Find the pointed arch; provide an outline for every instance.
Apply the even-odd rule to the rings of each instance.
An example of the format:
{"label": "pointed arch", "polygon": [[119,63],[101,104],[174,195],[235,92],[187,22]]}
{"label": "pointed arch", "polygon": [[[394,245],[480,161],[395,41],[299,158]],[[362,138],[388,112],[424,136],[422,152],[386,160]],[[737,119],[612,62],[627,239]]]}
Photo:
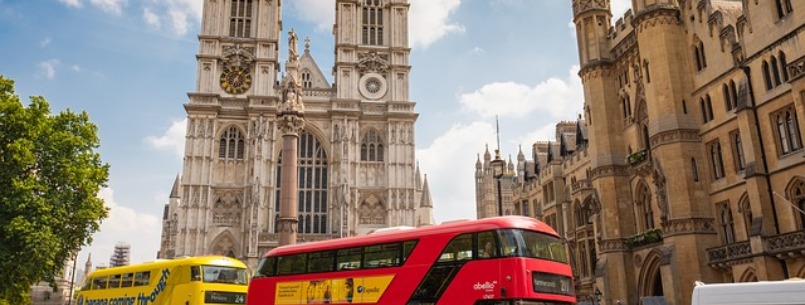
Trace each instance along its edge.
{"label": "pointed arch", "polygon": [[739,278],[739,282],[757,282],[758,280],[756,273],[757,275],[757,273],[753,267],[748,267]]}
{"label": "pointed arch", "polygon": [[663,286],[663,281],[660,268],[661,268],[663,258],[663,254],[657,248],[648,253],[640,270],[638,286],[638,293],[640,298],[647,297],[655,297],[664,295]]}
{"label": "pointed arch", "polygon": [[373,128],[369,128],[362,136],[361,145],[361,161],[384,161],[384,139],[381,134],[377,129]]}
{"label": "pointed arch", "polygon": [[[328,200],[329,158],[327,147],[322,140],[322,134],[315,129],[306,129],[299,134],[297,146],[297,171],[298,185],[297,214],[299,221],[297,225],[298,232],[304,234],[328,234],[327,221],[329,206]],[[282,156],[281,151],[277,151],[277,165],[275,169],[274,222],[274,232],[278,232],[281,191],[281,180]]]}
{"label": "pointed arch", "polygon": [[207,252],[211,254],[238,257],[238,252],[239,246],[236,239],[234,234],[229,230],[225,230],[217,235],[210,244],[209,248]]}
{"label": "pointed arch", "polygon": [[387,212],[386,206],[381,198],[373,193],[364,197],[358,209],[359,224],[366,225],[387,225]]}
{"label": "pointed arch", "polygon": [[234,192],[228,191],[218,195],[218,198],[214,199],[212,210],[213,224],[220,225],[229,225],[241,223],[242,207],[242,200],[240,196]]}
{"label": "pointed arch", "polygon": [[744,193],[740,198],[738,202],[738,211],[741,215],[744,230],[745,234],[744,233],[745,240],[749,240],[752,230],[752,222],[753,216],[751,208],[751,204],[747,193]]}
{"label": "pointed arch", "polygon": [[650,189],[645,181],[641,179],[637,185],[634,201],[636,206],[636,210],[638,222],[638,231],[645,231],[654,228],[654,212],[652,202],[652,194]]}
{"label": "pointed arch", "polygon": [[574,210],[576,225],[576,227],[581,227],[585,225],[586,225],[586,220],[583,219],[583,208],[581,202],[577,199],[576,199],[573,205],[575,212]]}
{"label": "pointed arch", "polygon": [[218,141],[219,154],[218,155],[219,159],[232,160],[240,160],[244,159],[245,153],[245,132],[239,125],[232,124],[223,127],[219,130]]}
{"label": "pointed arch", "polygon": [[805,213],[800,212],[805,210],[805,177],[798,175],[791,179],[785,189],[786,199],[795,207],[799,209],[799,210],[791,208],[792,212],[799,217],[795,217],[799,228],[805,228]]}

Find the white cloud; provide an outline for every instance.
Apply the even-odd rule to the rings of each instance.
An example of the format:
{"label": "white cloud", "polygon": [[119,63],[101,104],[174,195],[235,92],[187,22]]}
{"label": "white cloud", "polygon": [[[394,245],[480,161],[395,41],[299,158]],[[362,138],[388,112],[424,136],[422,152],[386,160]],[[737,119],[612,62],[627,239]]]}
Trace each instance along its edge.
{"label": "white cloud", "polygon": [[168,13],[173,27],[174,33],[180,36],[185,35],[188,31],[188,23],[187,16],[186,12],[180,9],[170,9]]}
{"label": "white cloud", "polygon": [[616,20],[620,18],[624,15],[627,10],[631,8],[631,0],[612,0],[611,3],[611,11],[613,15],[613,19]]}
{"label": "white cloud", "polygon": [[108,13],[117,14],[117,15],[121,14],[123,9],[127,4],[127,0],[89,0],[91,4],[99,8]]}
{"label": "white cloud", "polygon": [[461,0],[411,0],[409,19],[409,30],[410,46],[426,48],[431,44],[447,35],[451,33],[463,33],[465,30],[463,26],[449,20],[449,15],[459,7]]}
{"label": "white cloud", "polygon": [[474,112],[482,118],[489,118],[497,115],[517,118],[527,116],[538,110],[545,110],[554,118],[572,118],[574,113],[582,108],[583,98],[581,82],[577,75],[578,66],[574,66],[569,72],[568,79],[563,80],[553,77],[532,87],[527,85],[511,82],[498,82],[485,85],[474,92],[461,95],[460,102],[466,110]]}
{"label": "white cloud", "polygon": [[60,64],[59,60],[55,59],[50,59],[50,60],[39,62],[38,66],[40,70],[40,75],[45,77],[49,79],[53,79],[56,75],[56,69]]}
{"label": "white cloud", "polygon": [[477,46],[470,51],[471,54],[476,55],[481,55],[486,53],[487,52],[483,49]]}
{"label": "white cloud", "polygon": [[148,5],[144,7],[143,18],[145,23],[157,29],[161,28],[162,22],[164,19],[168,25],[165,26],[175,34],[181,36],[188,34],[191,24],[200,23],[202,17],[203,5],[203,0],[150,0]]}
{"label": "white cloud", "polygon": [[434,204],[434,214],[437,222],[446,220],[466,218],[471,219],[476,218],[474,172],[477,155],[469,152],[482,150],[479,143],[495,143],[495,126],[486,122],[473,122],[468,124],[457,124],[444,134],[434,140],[429,147],[416,151],[423,174],[427,174],[429,186]]}
{"label": "white cloud", "polygon": [[322,31],[329,32],[334,22],[335,16],[335,0],[295,0],[289,2],[292,13],[302,20],[316,24],[317,30]]}
{"label": "white cloud", "polygon": [[93,254],[93,268],[100,265],[107,266],[115,245],[119,243],[129,244],[131,248],[131,263],[139,263],[156,259],[161,233],[161,224],[160,217],[139,212],[133,209],[121,205],[115,201],[114,192],[111,188],[103,188],[97,196],[105,201],[105,206],[109,208],[109,217],[103,220],[99,231],[94,234],[92,244],[83,250],[78,262],[83,264],[86,260],[86,254]]}
{"label": "white cloud", "polygon": [[174,121],[162,136],[149,136],[144,139],[146,143],[159,150],[164,150],[173,151],[178,156],[183,156],[184,152],[185,137],[187,120],[183,119],[184,120]]}
{"label": "white cloud", "polygon": [[40,46],[44,48],[45,47],[46,47],[51,44],[51,39],[49,37],[45,37],[40,43]]}
{"label": "white cloud", "polygon": [[81,67],[80,66],[76,64],[77,65],[72,65],[71,68],[75,73],[76,71],[76,73],[81,71]]}
{"label": "white cloud", "polygon": [[158,29],[160,28],[160,17],[156,14],[149,8],[145,7],[147,8],[143,8],[143,19],[148,25]]}
{"label": "white cloud", "polygon": [[68,6],[68,7],[72,7],[77,8],[82,6],[82,4],[80,0],[57,0],[60,2]]}

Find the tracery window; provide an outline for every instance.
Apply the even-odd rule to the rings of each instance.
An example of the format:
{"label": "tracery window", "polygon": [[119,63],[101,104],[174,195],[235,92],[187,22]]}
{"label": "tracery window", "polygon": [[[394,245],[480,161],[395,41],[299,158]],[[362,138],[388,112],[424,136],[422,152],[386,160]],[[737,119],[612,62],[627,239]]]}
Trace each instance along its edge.
{"label": "tracery window", "polygon": [[789,14],[793,11],[793,8],[790,0],[775,0],[776,4],[776,9],[777,15],[779,18],[783,18]]}
{"label": "tracery window", "polygon": [[744,228],[746,236],[746,240],[748,240],[750,236],[751,232],[752,220],[753,217],[749,200],[745,197],[739,204],[740,210],[739,210],[743,215],[742,219],[743,219]]}
{"label": "tracery window", "polygon": [[707,64],[703,42],[699,41],[698,41],[694,47],[694,55],[696,67],[696,71],[700,71],[707,67]]}
{"label": "tracery window", "polygon": [[707,144],[708,153],[710,158],[710,163],[713,174],[713,179],[715,180],[720,179],[724,177],[724,173],[722,152],[719,140],[715,140]]}
{"label": "tracery window", "polygon": [[381,200],[374,196],[370,196],[365,199],[359,208],[358,215],[359,213],[359,224],[376,225],[386,225],[386,210]]}
{"label": "tracery window", "polygon": [[365,0],[364,2],[362,14],[362,22],[363,26],[362,31],[362,43],[366,45],[383,45],[383,0]]}
{"label": "tracery window", "polygon": [[383,143],[381,138],[376,130],[372,129],[367,132],[364,136],[361,145],[361,161],[384,161],[384,148]]}
{"label": "tracery window", "polygon": [[772,114],[772,120],[776,125],[775,132],[777,139],[778,155],[785,155],[798,150],[802,149],[801,134],[800,135],[799,125],[793,105],[787,107]]}
{"label": "tracery window", "polygon": [[235,37],[246,38],[251,37],[250,32],[251,28],[252,10],[252,0],[232,0],[231,5],[230,20],[229,37]]}
{"label": "tracery window", "polygon": [[213,223],[218,224],[233,224],[240,223],[241,215],[241,207],[240,200],[236,197],[226,193],[225,195],[217,199],[213,206]]}
{"label": "tracery window", "polygon": [[221,136],[219,142],[219,158],[229,160],[241,160],[244,158],[245,144],[244,138],[239,129],[235,126],[230,126]]}
{"label": "tracery window", "polygon": [[737,91],[736,87],[735,82],[731,80],[728,85],[727,83],[722,86],[723,95],[725,103],[726,109],[728,111],[737,108]]}
{"label": "tracery window", "polygon": [[735,242],[734,222],[732,212],[729,203],[723,203],[718,206],[719,224],[721,227],[723,242],[725,244],[730,244]]}
{"label": "tracery window", "polygon": [[[298,203],[297,209],[299,222],[297,227],[298,233],[328,234],[327,226],[328,212],[328,168],[327,155],[324,147],[314,135],[307,131],[303,131],[299,136],[297,147]],[[281,191],[281,178],[282,156],[280,152],[276,169],[275,210],[275,232],[278,232]]]}
{"label": "tracery window", "polygon": [[805,228],[805,213],[803,213],[805,210],[805,182],[799,180],[791,190],[790,198],[792,199],[792,204],[793,202],[800,211],[793,211],[799,215],[800,224],[800,228]]}

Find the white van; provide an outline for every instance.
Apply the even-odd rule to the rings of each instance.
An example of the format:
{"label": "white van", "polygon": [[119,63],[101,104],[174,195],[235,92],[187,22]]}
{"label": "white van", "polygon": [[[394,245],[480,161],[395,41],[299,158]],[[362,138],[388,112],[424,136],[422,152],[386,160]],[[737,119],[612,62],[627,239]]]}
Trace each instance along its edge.
{"label": "white van", "polygon": [[805,305],[805,280],[799,279],[793,279],[781,281],[769,281],[738,283],[706,284],[697,281],[694,288],[692,296],[692,305],[792,305]]}

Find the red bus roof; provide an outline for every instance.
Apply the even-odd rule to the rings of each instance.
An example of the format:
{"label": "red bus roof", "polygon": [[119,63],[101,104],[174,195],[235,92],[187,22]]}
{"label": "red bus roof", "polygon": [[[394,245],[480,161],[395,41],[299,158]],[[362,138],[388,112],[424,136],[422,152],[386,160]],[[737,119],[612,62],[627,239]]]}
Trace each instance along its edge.
{"label": "red bus roof", "polygon": [[382,232],[365,235],[320,241],[282,246],[268,252],[266,256],[279,256],[314,251],[321,251],[330,249],[356,247],[371,244],[402,241],[415,239],[422,236],[429,235],[471,232],[498,229],[513,228],[530,230],[544,233],[559,237],[555,230],[546,224],[533,218],[521,216],[504,216],[476,220],[456,221],[412,229]]}

